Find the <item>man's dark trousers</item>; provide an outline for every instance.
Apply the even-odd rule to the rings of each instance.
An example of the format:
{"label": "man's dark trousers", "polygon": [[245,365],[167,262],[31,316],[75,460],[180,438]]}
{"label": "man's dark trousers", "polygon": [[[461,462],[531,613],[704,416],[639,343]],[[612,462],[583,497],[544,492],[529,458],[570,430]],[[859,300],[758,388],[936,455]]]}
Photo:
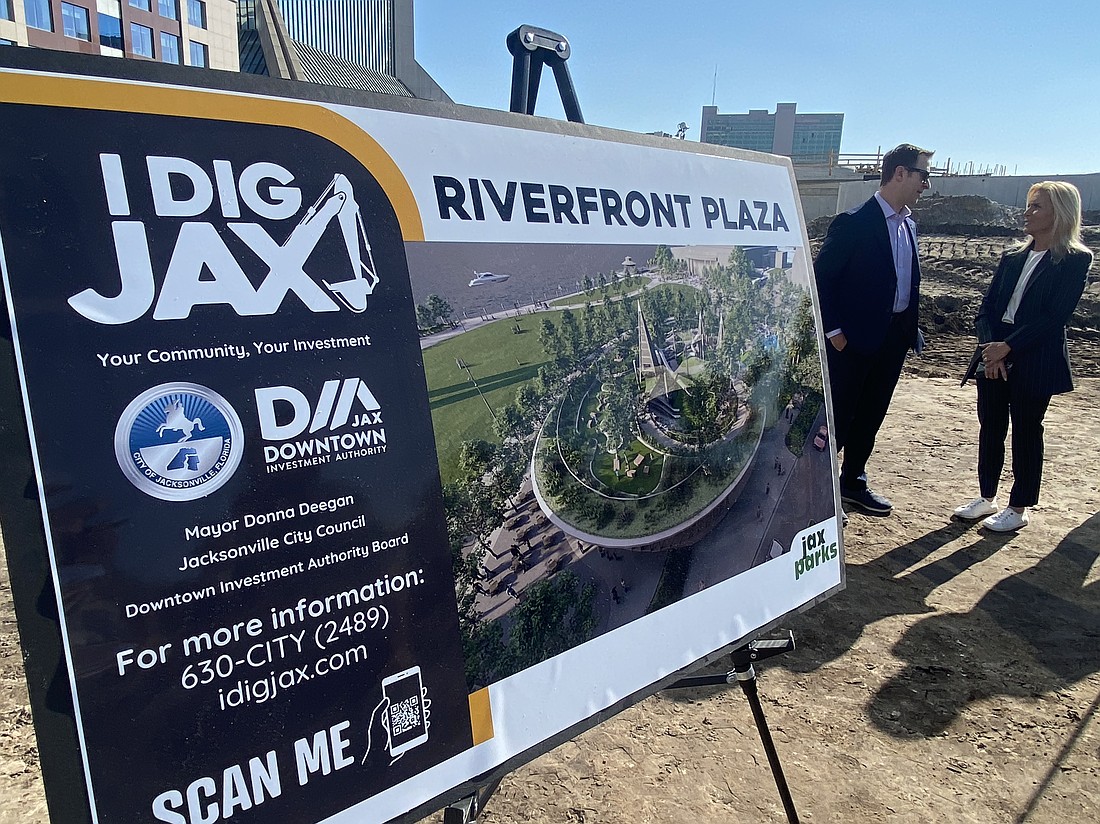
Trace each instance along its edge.
{"label": "man's dark trousers", "polygon": [[912,307],[893,316],[882,345],[874,352],[858,352],[850,345],[839,353],[830,343],[826,343],[835,425],[834,441],[838,450],[843,449],[843,462],[840,479],[841,490],[859,491],[867,488],[866,464],[873,450],[878,431],[884,420],[908,350],[912,344],[911,331],[912,319],[907,317]]}

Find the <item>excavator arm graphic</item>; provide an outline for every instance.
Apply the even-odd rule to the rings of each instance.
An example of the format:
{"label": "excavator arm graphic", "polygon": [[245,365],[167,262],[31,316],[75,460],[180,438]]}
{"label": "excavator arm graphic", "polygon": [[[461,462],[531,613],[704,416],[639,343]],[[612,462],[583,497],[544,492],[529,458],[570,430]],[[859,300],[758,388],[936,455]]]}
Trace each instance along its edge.
{"label": "excavator arm graphic", "polygon": [[368,297],[372,294],[379,281],[375,268],[370,244],[351,183],[343,174],[337,173],[329,184],[291,232],[284,245],[314,248],[335,216],[338,221],[348,256],[351,278],[334,282],[323,280],[324,285],[339,302],[355,313],[365,312]]}

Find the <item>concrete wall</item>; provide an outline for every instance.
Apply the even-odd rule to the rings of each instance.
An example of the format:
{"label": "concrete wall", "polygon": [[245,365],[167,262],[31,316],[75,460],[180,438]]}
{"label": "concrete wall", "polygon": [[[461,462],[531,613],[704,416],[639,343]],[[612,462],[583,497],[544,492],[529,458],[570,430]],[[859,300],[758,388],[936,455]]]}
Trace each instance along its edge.
{"label": "concrete wall", "polygon": [[453,102],[447,94],[415,59],[414,30],[414,0],[397,0],[394,4],[393,12],[394,18],[393,44],[394,50],[394,74],[417,98],[447,102]]}
{"label": "concrete wall", "polygon": [[809,181],[797,180],[797,187],[802,207],[804,219],[808,222],[823,216],[836,214],[839,194],[842,185],[846,185],[839,181]]}
{"label": "concrete wall", "polygon": [[805,220],[809,222],[819,217],[836,214],[840,187],[852,181],[862,181],[862,175],[858,175],[849,168],[807,165],[799,164],[794,167],[797,186]]}
{"label": "concrete wall", "polygon": [[[976,176],[933,177],[930,190],[942,195],[980,195],[1003,205],[1022,207],[1026,205],[1027,191],[1032,184],[1044,180],[1054,180],[1072,183],[1081,191],[1082,207],[1085,211],[1100,210],[1100,173],[1076,175],[990,176]],[[872,195],[879,185],[876,181],[851,182],[840,185],[835,212],[839,213],[859,205]],[[812,219],[807,213],[807,220]]]}
{"label": "concrete wall", "polygon": [[796,112],[796,104],[790,103],[777,103],[775,116],[772,153],[787,156],[792,154],[794,146],[794,136]]}

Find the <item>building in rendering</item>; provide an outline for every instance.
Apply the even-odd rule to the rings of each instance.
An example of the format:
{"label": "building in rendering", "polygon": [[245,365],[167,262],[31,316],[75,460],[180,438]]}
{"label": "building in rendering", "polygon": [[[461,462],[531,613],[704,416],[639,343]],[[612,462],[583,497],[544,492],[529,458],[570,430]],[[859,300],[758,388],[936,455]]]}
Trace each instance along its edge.
{"label": "building in rendering", "polygon": [[778,103],[774,114],[764,110],[751,110],[747,113],[720,114],[716,106],[703,106],[699,142],[747,149],[789,156],[795,164],[820,164],[834,162],[839,155],[844,117],[842,113],[814,114],[798,114],[795,103]]}
{"label": "building in rendering", "polygon": [[198,67],[238,70],[237,29],[237,3],[233,0],[64,0],[0,0],[0,45],[15,45],[139,59],[147,59]]}
{"label": "building in rendering", "polygon": [[397,95],[448,101],[449,97],[415,60],[413,32],[413,0],[239,0],[239,24],[241,71],[251,73]]}

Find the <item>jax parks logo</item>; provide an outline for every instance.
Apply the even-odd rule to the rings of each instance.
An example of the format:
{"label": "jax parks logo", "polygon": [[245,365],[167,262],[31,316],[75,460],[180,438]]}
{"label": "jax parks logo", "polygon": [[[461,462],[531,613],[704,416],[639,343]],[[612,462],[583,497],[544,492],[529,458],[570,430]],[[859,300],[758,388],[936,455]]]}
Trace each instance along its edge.
{"label": "jax parks logo", "polygon": [[[275,163],[257,162],[239,170],[226,160],[213,160],[206,168],[183,157],[146,156],[143,169],[125,168],[120,155],[104,153],[99,157],[120,283],[85,289],[67,298],[70,306],[83,317],[103,325],[129,324],[151,312],[155,321],[187,319],[196,306],[228,305],[240,316],[275,315],[290,292],[312,312],[363,311],[379,280],[360,208],[348,177],[337,172],[312,204],[303,210],[303,194],[290,171]],[[170,259],[164,272],[154,270],[150,233],[162,244],[176,232]],[[144,204],[150,201],[157,221],[138,220],[131,202]],[[273,235],[264,226],[247,218],[261,218],[276,228]],[[324,257],[319,266],[315,254]]]}
{"label": "jax parks logo", "polygon": [[794,560],[794,570],[795,580],[818,568],[823,567],[836,559],[839,553],[836,526],[837,519],[833,518],[804,530],[796,536],[792,544],[792,550],[801,549],[801,555],[790,553]]}
{"label": "jax parks logo", "polygon": [[228,481],[240,463],[244,446],[243,428],[240,419],[227,401],[212,390],[194,383],[174,382],[150,388],[138,396],[126,407],[117,424],[114,441],[116,459],[125,477],[143,493],[169,502],[193,500],[210,494]]}

